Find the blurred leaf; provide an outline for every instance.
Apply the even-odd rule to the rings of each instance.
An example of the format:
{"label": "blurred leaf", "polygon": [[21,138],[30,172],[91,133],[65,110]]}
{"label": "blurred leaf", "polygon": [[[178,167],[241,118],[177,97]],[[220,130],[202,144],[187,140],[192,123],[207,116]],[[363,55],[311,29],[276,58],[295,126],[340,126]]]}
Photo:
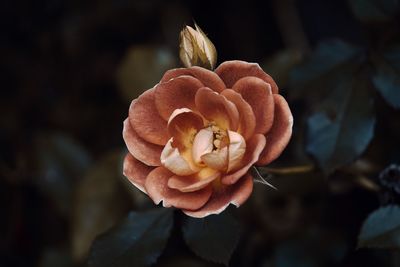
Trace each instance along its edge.
{"label": "blurred leaf", "polygon": [[151,88],[158,83],[166,70],[175,67],[175,59],[171,52],[165,48],[152,46],[134,46],[129,49],[117,71],[117,82],[121,93],[126,100],[130,101],[138,96],[146,90]]}
{"label": "blurred leaf", "polygon": [[173,209],[160,208],[142,213],[133,212],[129,213],[128,217],[120,224],[108,232],[97,238],[93,244],[89,259],[89,266],[100,267],[127,267],[138,266],[136,267],[149,266],[155,263],[157,259],[161,254],[166,244],[173,225]]}
{"label": "blurred leaf", "polygon": [[390,46],[384,53],[384,57],[391,66],[398,71],[400,71],[400,45],[398,44],[396,45]]}
{"label": "blurred leaf", "polygon": [[371,213],[366,220],[365,220],[360,233],[358,243],[358,247],[381,248],[395,248],[400,249],[400,207],[395,205],[390,205],[385,207],[380,208]]}
{"label": "blurred leaf", "polygon": [[276,249],[272,266],[277,267],[309,267],[332,266],[332,263],[339,263],[345,255],[347,248],[346,244],[342,238],[335,233],[324,231],[317,229],[312,229],[315,231],[310,231],[302,234],[299,238],[282,242]]}
{"label": "blurred leaf", "polygon": [[90,246],[97,235],[103,232],[111,227],[123,217],[129,209],[130,202],[126,199],[130,198],[124,195],[124,191],[121,181],[122,177],[121,154],[118,150],[107,155],[91,167],[77,187],[72,220],[72,251],[74,259],[78,262],[82,260],[87,256]]}
{"label": "blurred leaf", "polygon": [[182,230],[185,241],[192,251],[201,258],[214,262],[228,265],[231,256],[240,238],[240,225],[234,218],[226,213],[214,215],[199,219],[189,217],[185,217]]}
{"label": "blurred leaf", "polygon": [[282,50],[274,55],[262,64],[262,68],[273,77],[276,82],[281,88],[286,87],[289,78],[289,74],[295,65],[299,63],[302,58],[302,54],[300,51],[292,50]]}
{"label": "blurred leaf", "polygon": [[85,149],[68,136],[61,134],[45,134],[38,137],[35,141],[35,152],[39,173],[38,177],[35,181],[40,189],[41,190],[52,199],[59,211],[63,214],[67,214],[69,213],[73,190],[75,182],[80,178],[82,174],[89,166],[91,162],[91,158]]}
{"label": "blurred leaf", "polygon": [[73,263],[70,254],[69,254],[67,249],[51,248],[47,248],[42,255],[38,265],[40,266],[38,267],[56,267],[54,266],[61,267],[72,267]]}
{"label": "blurred leaf", "polygon": [[384,57],[374,56],[374,62],[376,70],[376,73],[374,74],[372,79],[375,86],[384,98],[389,104],[395,108],[400,108],[400,46],[393,48],[385,53]]}
{"label": "blurred leaf", "polygon": [[350,7],[354,14],[360,21],[365,22],[384,22],[390,20],[395,15],[398,10],[400,3],[398,0],[349,0]]}
{"label": "blurred leaf", "polygon": [[213,264],[209,262],[203,260],[195,256],[190,255],[192,256],[191,257],[179,254],[165,260],[158,262],[157,263],[157,267],[211,267],[215,266],[216,267],[220,267],[220,265],[218,264]]}
{"label": "blurred leaf", "polygon": [[338,84],[338,88],[334,91],[332,96],[326,100],[326,106],[330,106],[331,110],[326,110],[322,112],[318,112],[311,116],[308,121],[307,150],[318,162],[325,173],[330,173],[335,169],[344,165],[355,159],[364,151],[371,140],[374,132],[375,118],[373,104],[373,100],[370,94],[368,81],[364,79],[352,80],[343,80]]}
{"label": "blurred leaf", "polygon": [[320,82],[329,79],[334,79],[337,71],[343,72],[343,65],[355,62],[351,61],[361,50],[360,48],[349,44],[339,40],[326,40],[328,41],[321,42],[311,56],[302,63],[293,69],[290,74],[290,85],[293,92],[292,92],[295,97],[300,96],[304,93],[301,89],[305,89],[309,90],[313,88],[310,84],[313,84],[317,86],[319,91],[323,90],[325,86]]}

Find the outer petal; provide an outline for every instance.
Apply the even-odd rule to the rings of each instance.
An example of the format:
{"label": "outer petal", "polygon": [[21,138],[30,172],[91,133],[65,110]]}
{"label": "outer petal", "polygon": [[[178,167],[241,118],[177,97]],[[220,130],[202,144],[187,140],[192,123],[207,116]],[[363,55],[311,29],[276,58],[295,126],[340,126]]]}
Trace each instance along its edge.
{"label": "outer petal", "polygon": [[166,82],[173,78],[175,78],[183,75],[187,75],[192,76],[196,78],[201,82],[202,82],[204,86],[208,87],[217,92],[220,92],[225,89],[225,84],[217,74],[211,71],[201,67],[193,66],[194,67],[186,68],[179,68],[170,70],[165,73],[161,80],[161,82]]}
{"label": "outer petal", "polygon": [[182,151],[187,148],[191,148],[194,137],[198,131],[204,127],[204,123],[202,117],[198,114],[197,114],[186,108],[181,108],[183,109],[178,109],[173,112],[168,122],[168,132],[173,138],[174,147],[178,147]]}
{"label": "outer petal", "polygon": [[254,77],[244,77],[235,83],[232,89],[236,91],[241,94],[244,100],[251,106],[255,116],[256,120],[256,127],[254,132],[264,134],[271,129],[273,121],[274,113],[274,102],[273,95],[271,92],[270,85],[266,83],[262,80],[258,78]]}
{"label": "outer petal", "polygon": [[229,129],[235,131],[237,130],[239,119],[239,115],[238,111],[236,107],[232,102],[228,100],[223,96],[215,92],[208,88],[204,87],[198,90],[196,94],[195,99],[196,106],[199,111],[203,116],[205,118],[210,121],[214,121],[217,125],[225,130]]}
{"label": "outer petal", "polygon": [[188,108],[192,110],[196,109],[195,102],[195,97],[196,93],[199,88],[203,87],[203,84],[197,79],[191,76],[180,76],[166,82],[160,83],[155,87],[155,104],[160,115],[160,116],[166,120],[168,120],[174,110],[181,108]]}
{"label": "outer petal", "polygon": [[231,88],[241,78],[250,76],[259,78],[271,85],[272,90],[273,94],[278,93],[278,88],[275,82],[270,75],[266,74],[257,63],[250,63],[243,61],[233,60],[235,61],[227,61],[222,63],[215,71],[224,82],[227,88]]}
{"label": "outer petal", "polygon": [[179,152],[178,148],[176,148],[172,147],[172,137],[167,143],[162,152],[160,157],[161,163],[163,166],[172,172],[177,175],[181,175],[182,176],[194,174],[200,170],[195,164],[192,164],[191,159],[186,158]]}
{"label": "outer petal", "polygon": [[249,169],[258,159],[260,154],[265,146],[266,141],[264,136],[260,134],[256,134],[248,141],[247,146],[246,152],[243,158],[242,163],[242,167],[238,170],[232,173],[228,173],[226,176],[222,177],[221,182],[224,184],[228,184],[228,185],[236,183],[237,181],[247,173]]}
{"label": "outer petal", "polygon": [[268,164],[277,158],[282,152],[288,144],[292,134],[293,117],[287,102],[282,96],[278,95],[274,95],[275,105],[275,116],[273,125],[271,130],[267,133],[266,138],[266,144],[264,150],[263,150],[257,163],[257,165],[264,165]]}
{"label": "outer petal", "polygon": [[135,185],[138,189],[147,194],[147,193],[144,187],[146,178],[147,176],[154,168],[146,165],[142,163],[136,159],[129,153],[128,152],[124,159],[123,168],[123,173],[133,185]]}
{"label": "outer petal", "polygon": [[239,114],[239,124],[238,131],[246,140],[250,138],[254,133],[256,125],[256,121],[254,113],[251,106],[246,102],[240,94],[231,89],[225,89],[221,94],[227,98],[230,101],[235,104],[238,110]]}
{"label": "outer petal", "polygon": [[126,144],[129,151],[134,157],[142,162],[147,165],[152,166],[161,166],[160,157],[163,147],[147,142],[140,137],[138,135],[131,125],[129,119],[124,120],[123,134],[123,138]]}
{"label": "outer petal", "polygon": [[173,206],[180,209],[184,209],[193,210],[198,209],[204,205],[208,200],[212,194],[212,190],[210,186],[197,191],[193,192],[184,193],[174,189],[169,188],[167,185],[168,180],[173,174],[169,171],[163,167],[158,167],[150,172],[146,179],[145,184],[145,188],[148,194],[155,204],[159,204],[162,200],[164,207],[169,207]]}
{"label": "outer petal", "polygon": [[154,100],[155,96],[155,92],[154,89],[149,89],[142,94],[137,100],[132,102],[129,111],[129,119],[132,126],[139,136],[148,142],[159,145],[165,145],[168,139],[167,122],[160,117],[156,108]]}
{"label": "outer petal", "polygon": [[230,186],[223,185],[219,185],[217,189],[216,187],[211,197],[207,203],[201,208],[195,211],[183,210],[183,212],[189,216],[198,218],[202,218],[212,214],[218,214],[225,210],[230,204],[234,204],[237,208],[246,201],[250,195],[253,189],[253,181],[252,176],[247,175],[235,184]]}
{"label": "outer petal", "polygon": [[190,176],[172,176],[168,181],[168,186],[171,188],[176,189],[182,192],[192,192],[197,191],[209,185],[211,182],[220,177],[220,173],[212,169],[208,168],[204,168],[198,173],[194,174]]}

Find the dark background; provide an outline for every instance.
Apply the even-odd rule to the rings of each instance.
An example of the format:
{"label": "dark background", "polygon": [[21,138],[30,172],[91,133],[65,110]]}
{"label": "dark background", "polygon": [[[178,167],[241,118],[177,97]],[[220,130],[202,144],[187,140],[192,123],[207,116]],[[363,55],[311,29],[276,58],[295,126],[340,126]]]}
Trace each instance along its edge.
{"label": "dark background", "polygon": [[[399,161],[400,113],[377,92],[371,94],[376,106],[374,136],[351,160],[337,163],[327,173],[316,155],[307,150],[307,119],[317,108],[316,103],[331,96],[314,96],[321,89],[302,90],[291,74],[314,57],[320,43],[328,39],[338,39],[361,47],[363,63],[399,40],[399,24],[396,20],[397,10],[387,10],[388,19],[363,19],[346,0],[204,1],[125,0],[107,1],[49,0],[27,1],[3,1],[0,5],[0,87],[0,149],[0,206],[2,213],[0,224],[0,266],[85,266],[87,254],[94,237],[103,232],[120,220],[132,209],[141,210],[152,207],[152,203],[122,177],[121,163],[125,148],[122,138],[122,122],[126,118],[130,101],[157,82],[166,69],[179,66],[178,35],[183,26],[196,21],[214,43],[218,52],[218,62],[235,59],[257,62],[276,79],[283,95],[288,99],[295,118],[294,136],[287,151],[272,167],[289,169],[289,174],[282,174],[273,170],[262,170],[278,188],[277,192],[258,183],[250,200],[238,210],[233,211],[243,226],[244,233],[231,261],[231,266],[276,266],[280,267],[347,266],[400,266],[400,257],[392,250],[356,249],[358,236],[362,223],[369,213],[381,205],[396,202],[396,198],[379,184],[379,172],[388,165]],[[173,237],[156,266],[214,266],[192,253],[178,237]],[[382,8],[381,1],[367,0],[354,4],[365,11],[373,3]],[[312,70],[321,68],[327,59],[323,57],[320,61],[311,61]],[[313,84],[318,88],[327,88],[331,80],[323,79]],[[372,76],[373,67],[362,67],[365,76]],[[335,59],[342,52],[328,49]],[[362,99],[352,98],[354,106],[361,104]],[[292,166],[301,166],[300,171],[292,170]],[[333,107],[341,104],[332,100]]]}

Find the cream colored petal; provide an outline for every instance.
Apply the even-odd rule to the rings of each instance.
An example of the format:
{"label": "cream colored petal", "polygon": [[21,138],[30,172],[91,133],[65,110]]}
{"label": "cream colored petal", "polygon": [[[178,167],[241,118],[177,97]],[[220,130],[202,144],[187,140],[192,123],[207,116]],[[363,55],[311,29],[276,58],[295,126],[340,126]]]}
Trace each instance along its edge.
{"label": "cream colored petal", "polygon": [[196,135],[193,142],[192,152],[192,156],[193,160],[196,164],[201,164],[202,162],[201,156],[208,153],[212,152],[213,148],[213,132],[210,128],[207,128],[200,130]]}
{"label": "cream colored petal", "polygon": [[228,131],[229,142],[228,161],[228,168],[227,172],[229,172],[240,167],[241,161],[245,153],[246,149],[246,144],[245,140],[242,135],[236,132],[230,131]]}
{"label": "cream colored petal", "polygon": [[195,166],[191,164],[180,154],[178,149],[173,147],[172,146],[173,138],[171,138],[167,143],[162,151],[160,161],[161,159],[161,164],[166,168],[172,172],[177,175],[190,175],[195,173],[199,171],[199,169]]}
{"label": "cream colored petal", "polygon": [[202,161],[209,167],[216,170],[224,171],[227,169],[228,165],[228,148],[227,146],[223,148],[222,149],[205,154],[201,157]]}
{"label": "cream colored petal", "polygon": [[176,189],[182,192],[192,192],[200,190],[208,186],[212,182],[221,176],[221,173],[211,168],[206,167],[201,169],[198,173],[188,176],[178,176],[176,175],[171,177],[168,181],[168,187],[173,188],[171,189]]}

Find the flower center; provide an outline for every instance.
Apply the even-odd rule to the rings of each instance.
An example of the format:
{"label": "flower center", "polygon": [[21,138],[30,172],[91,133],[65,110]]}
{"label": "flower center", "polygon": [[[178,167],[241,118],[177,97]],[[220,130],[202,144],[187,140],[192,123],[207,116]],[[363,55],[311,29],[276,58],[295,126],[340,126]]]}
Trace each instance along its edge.
{"label": "flower center", "polygon": [[227,134],[225,130],[223,130],[217,126],[213,123],[210,123],[209,126],[211,129],[213,133],[213,151],[218,150],[228,145],[229,142]]}
{"label": "flower center", "polygon": [[199,178],[203,177],[207,178],[209,172],[213,173],[217,172],[222,173],[230,172],[238,167],[244,154],[246,147],[245,139],[238,133],[225,128],[213,121],[208,121],[187,109],[179,109],[171,115],[168,125],[168,129],[171,135],[170,139],[163,150],[160,158],[162,165],[177,175],[185,176],[197,173]]}

